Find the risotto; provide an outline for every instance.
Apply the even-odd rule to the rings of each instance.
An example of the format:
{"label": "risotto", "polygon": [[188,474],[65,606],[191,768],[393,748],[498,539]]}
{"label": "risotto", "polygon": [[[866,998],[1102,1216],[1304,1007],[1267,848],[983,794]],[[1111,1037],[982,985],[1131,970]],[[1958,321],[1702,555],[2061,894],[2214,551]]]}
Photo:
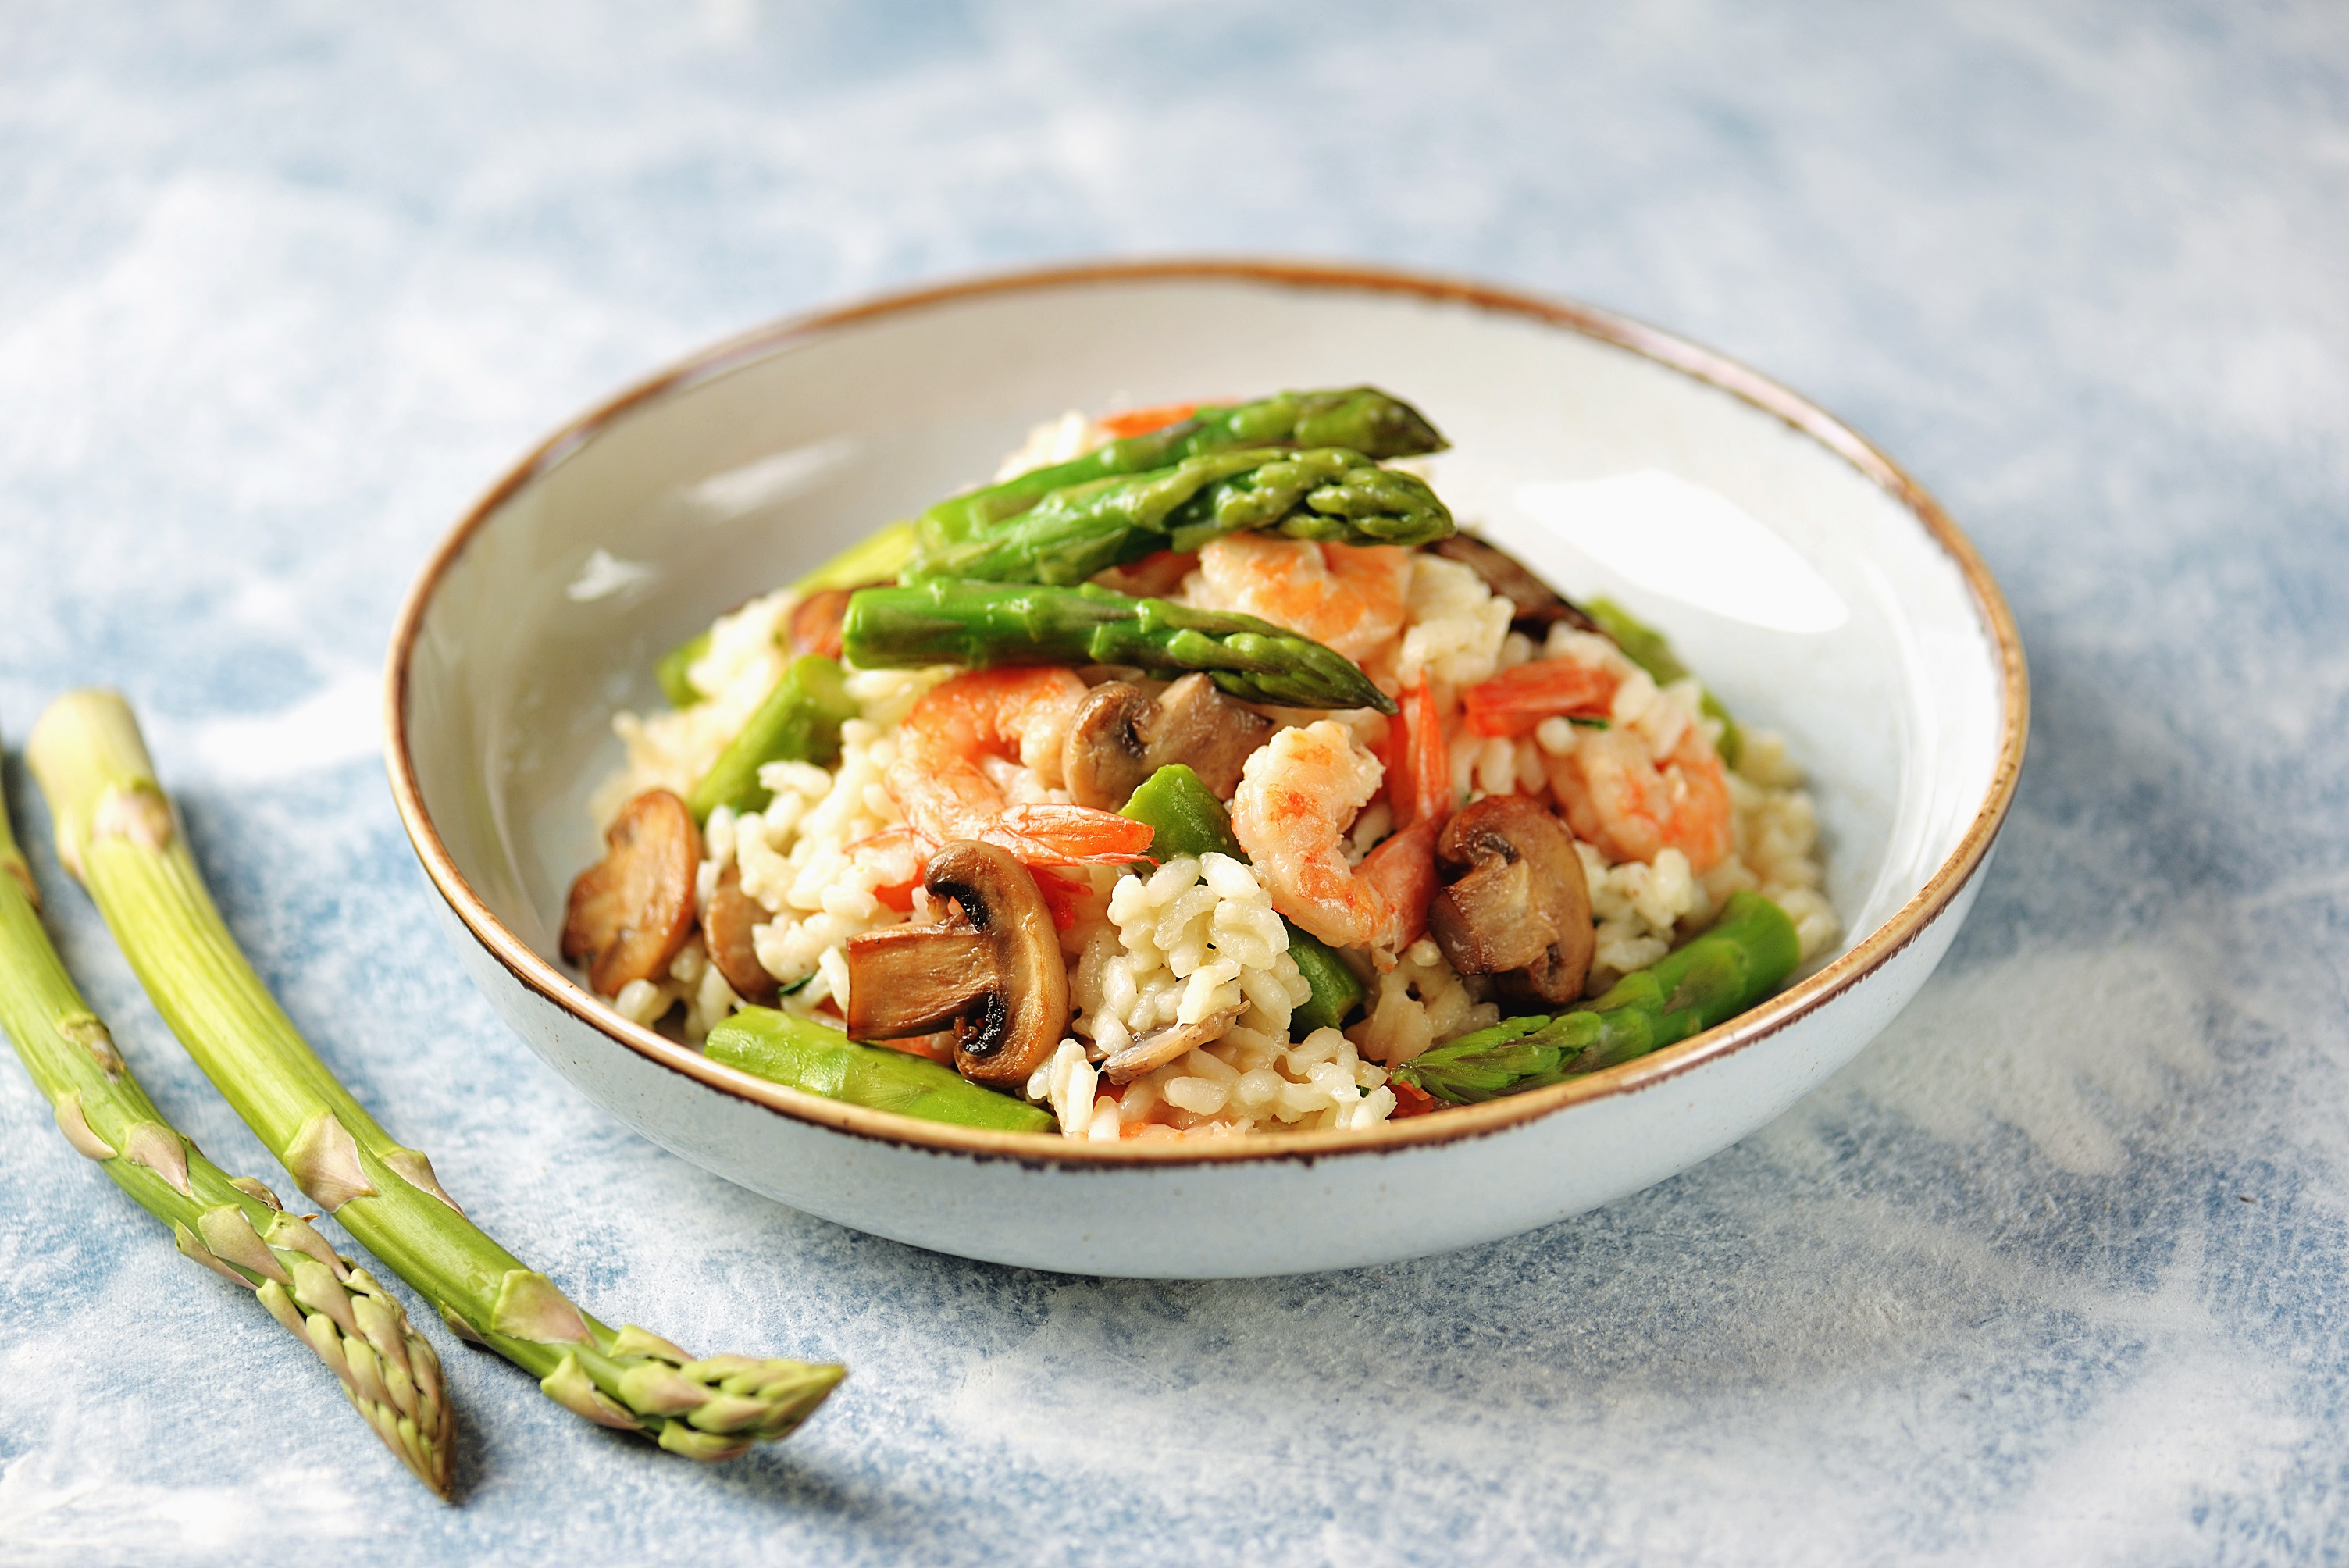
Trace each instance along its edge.
{"label": "risotto", "polygon": [[[615,718],[627,761],[592,798],[610,852],[574,886],[564,948],[617,1011],[802,1088],[958,1120],[954,1104],[1015,1097],[1040,1126],[1078,1140],[1177,1140],[1362,1128],[1600,1068],[1747,1007],[1836,941],[1812,801],[1781,738],[1734,723],[1654,634],[1609,603],[1572,604],[1455,525],[1423,474],[1392,464],[1444,444],[1414,409],[1366,387],[1040,425],[990,486],[938,505],[802,583],[750,601],[663,663],[670,709]],[[932,1074],[928,1098],[876,1099],[744,1050],[750,1036],[854,1052],[874,1083]]]}

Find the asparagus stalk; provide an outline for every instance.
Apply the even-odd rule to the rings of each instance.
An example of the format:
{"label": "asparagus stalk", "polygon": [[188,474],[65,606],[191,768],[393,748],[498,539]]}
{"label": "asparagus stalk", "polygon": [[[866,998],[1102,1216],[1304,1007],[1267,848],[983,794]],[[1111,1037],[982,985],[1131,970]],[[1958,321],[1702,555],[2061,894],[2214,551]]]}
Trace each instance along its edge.
{"label": "asparagus stalk", "polygon": [[1375,460],[1440,451],[1448,443],[1415,408],[1372,387],[1358,387],[1286,393],[1240,405],[1200,407],[1184,421],[1109,444],[1068,462],[1041,468],[936,504],[918,520],[921,530],[947,540],[967,538],[988,526],[1026,511],[1054,490],[1107,478],[1164,469],[1198,457],[1244,448],[1282,447],[1345,448]]}
{"label": "asparagus stalk", "polygon": [[[1156,861],[1216,852],[1252,864],[1232,830],[1227,811],[1192,769],[1180,763],[1161,767],[1134,791],[1121,813],[1154,829],[1150,852]],[[1337,1026],[1367,995],[1362,983],[1334,949],[1283,916],[1288,934],[1288,953],[1310,987],[1309,998],[1292,1016],[1306,1030]]]}
{"label": "asparagus stalk", "polygon": [[942,578],[1071,585],[1162,549],[1193,551],[1216,537],[1247,530],[1276,531],[1291,538],[1359,544],[1418,545],[1453,534],[1452,515],[1423,479],[1378,465],[1350,448],[1307,449],[1248,448],[1195,456],[1165,468],[1057,488],[1006,521],[982,526],[947,522],[926,513],[918,525],[918,545],[905,572],[905,579]]}
{"label": "asparagus stalk", "polygon": [[1649,968],[1629,975],[1587,1007],[1558,1016],[1517,1017],[1435,1047],[1392,1069],[1392,1077],[1452,1104],[1474,1103],[1544,1086],[1619,1064],[1670,1045],[1742,1013],[1772,994],[1793,971],[1799,957],[1799,940],[1790,919],[1772,902],[1743,889],[1731,894],[1714,925]]}
{"label": "asparagus stalk", "polygon": [[774,1009],[748,1006],[712,1030],[704,1047],[706,1056],[766,1079],[843,1102],[960,1126],[1015,1131],[1045,1131],[1054,1125],[1050,1111],[977,1084],[939,1063],[901,1051],[851,1041],[839,1030]]}
{"label": "asparagus stalk", "polygon": [[843,624],[843,655],[861,667],[907,667],[947,663],[983,666],[1003,664],[1121,664],[1162,673],[1203,670],[1224,690],[1244,699],[1289,707],[1329,709],[1368,707],[1391,714],[1395,706],[1356,665],[1327,647],[1252,616],[1195,609],[1156,599],[1135,599],[1092,585],[1075,588],[936,580],[905,587],[867,589],[852,596]]}
{"label": "asparagus stalk", "polygon": [[758,770],[770,761],[806,760],[829,769],[838,762],[842,723],[857,716],[859,705],[848,695],[839,664],[819,655],[806,654],[792,662],[785,675],[698,782],[688,803],[697,822],[705,822],[716,807],[726,804],[740,811],[764,810],[773,794],[759,782]]}
{"label": "asparagus stalk", "polygon": [[396,1143],[305,1043],[245,960],[209,895],[126,703],[113,692],[80,691],[58,699],[36,725],[26,756],[53,808],[61,860],[88,891],[162,1016],[239,1115],[281,1160],[299,1188],[439,1309],[453,1329],[532,1372],[548,1397],[591,1421],[650,1436],[665,1449],[698,1460],[722,1460],[792,1432],[844,1375],[841,1367],[729,1356],[700,1359],[635,1326],[614,1329],[582,1312],[549,1278],[529,1268],[470,1222],[441,1187],[423,1153]]}
{"label": "asparagus stalk", "polygon": [[335,1373],[355,1408],[398,1459],[439,1496],[450,1496],[455,1416],[433,1347],[409,1323],[404,1308],[363,1270],[338,1255],[303,1217],[284,1212],[274,1194],[257,1180],[231,1178],[167,1121],[129,1071],[103,1023],[93,1014],[59,960],[38,917],[35,886],[14,835],[0,791],[0,1026],[54,1111],[60,1132],[142,1207],[171,1227],[181,1253],[244,1287]]}

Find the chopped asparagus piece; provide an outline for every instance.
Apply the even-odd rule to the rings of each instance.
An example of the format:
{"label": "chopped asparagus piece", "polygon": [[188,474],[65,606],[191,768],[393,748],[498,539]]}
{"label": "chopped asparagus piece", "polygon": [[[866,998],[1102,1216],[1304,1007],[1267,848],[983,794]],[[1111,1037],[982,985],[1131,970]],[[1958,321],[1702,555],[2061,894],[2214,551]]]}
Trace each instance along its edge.
{"label": "chopped asparagus piece", "polygon": [[936,581],[904,587],[867,589],[852,597],[843,627],[844,656],[859,667],[911,667],[947,663],[982,666],[1003,664],[1126,665],[1163,673],[1202,670],[1223,690],[1241,698],[1288,707],[1332,709],[1369,707],[1391,714],[1395,706],[1355,665],[1323,645],[1247,615],[1195,609],[1157,599],[1134,599],[1091,585],[1080,588]]}
{"label": "chopped asparagus piece", "polygon": [[1297,539],[1357,544],[1418,545],[1453,533],[1452,515],[1423,480],[1382,467],[1348,448],[1250,448],[1196,456],[1164,469],[1100,479],[1054,490],[1018,514],[997,523],[964,529],[925,516],[905,580],[938,578],[1072,585],[1160,550],[1194,551],[1214,539],[1242,531],[1274,531]]}
{"label": "chopped asparagus piece", "polygon": [[802,596],[827,589],[851,590],[895,579],[913,552],[916,535],[915,524],[908,520],[891,522],[873,535],[847,548],[792,583],[793,591]]}
{"label": "chopped asparagus piece", "polygon": [[773,794],[759,782],[758,770],[767,763],[788,760],[806,761],[829,769],[839,761],[841,725],[858,715],[858,705],[847,692],[841,665],[829,659],[809,654],[793,661],[783,677],[724,749],[694,789],[688,803],[697,822],[706,822],[710,812],[721,804],[741,811],[764,810]]}
{"label": "chopped asparagus piece", "polygon": [[710,633],[705,630],[664,655],[655,665],[655,677],[673,707],[681,709],[694,706],[708,698],[689,679],[689,667],[706,654],[710,645]]}
{"label": "chopped asparagus piece", "polygon": [[766,1079],[827,1099],[953,1125],[1012,1131],[1049,1131],[1056,1125],[1049,1111],[965,1079],[949,1067],[901,1051],[854,1042],[839,1030],[774,1009],[750,1006],[711,1030],[703,1050],[709,1057]]}
{"label": "chopped asparagus piece", "polygon": [[1648,968],[1625,976],[1586,1007],[1556,1016],[1514,1018],[1439,1046],[1393,1069],[1393,1077],[1452,1104],[1468,1104],[1535,1088],[1619,1064],[1672,1044],[1735,1016],[1772,995],[1796,966],[1800,942],[1791,921],[1775,903],[1743,889],[1731,894],[1714,925]]}
{"label": "chopped asparagus piece", "polygon": [[1240,405],[1198,407],[1187,419],[1111,443],[1070,461],[1038,469],[937,503],[922,513],[920,526],[943,540],[966,539],[979,530],[1027,511],[1051,491],[1106,478],[1167,468],[1195,458],[1246,447],[1343,447],[1375,460],[1440,451],[1448,443],[1415,408],[1371,387],[1284,393]]}

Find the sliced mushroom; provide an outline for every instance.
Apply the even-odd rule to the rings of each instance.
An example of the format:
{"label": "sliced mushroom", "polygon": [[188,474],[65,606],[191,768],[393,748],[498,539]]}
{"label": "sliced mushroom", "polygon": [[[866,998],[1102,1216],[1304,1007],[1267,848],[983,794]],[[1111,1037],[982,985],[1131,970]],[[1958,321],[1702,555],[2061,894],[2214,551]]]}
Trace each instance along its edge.
{"label": "sliced mushroom", "polygon": [[1137,687],[1119,680],[1095,686],[1079,706],[1063,744],[1062,773],[1072,801],[1079,806],[1112,810],[1120,809],[1154,769],[1143,731],[1155,715],[1155,704]]}
{"label": "sliced mushroom", "polygon": [[754,949],[753,928],[771,920],[770,912],[741,890],[740,863],[730,861],[720,874],[703,918],[703,931],[709,956],[738,996],[757,1006],[771,1006],[779,995],[779,982],[761,963]]}
{"label": "sliced mushroom", "polygon": [[841,655],[844,617],[851,593],[842,589],[823,589],[810,594],[794,607],[788,622],[786,638],[791,653],[796,655],[816,655],[837,660]]}
{"label": "sliced mushroom", "polygon": [[1226,798],[1237,789],[1246,759],[1271,736],[1272,721],[1222,694],[1205,673],[1193,673],[1177,681],[1154,700],[1135,686],[1113,680],[1092,687],[1078,709],[1062,748],[1063,773],[1073,801],[1080,806],[1113,810],[1123,808],[1136,788],[1160,767],[1180,762],[1190,767],[1217,799]]}
{"label": "sliced mushroom", "polygon": [[902,1038],[955,1026],[957,1070],[971,1080],[1006,1088],[1023,1083],[1065,1035],[1070,1016],[1066,971],[1054,923],[1031,874],[1006,851],[973,841],[952,841],[931,855],[924,884],[933,898],[951,901],[957,911],[945,923],[892,928],[851,937],[846,951],[850,982],[845,1018],[851,1037],[866,1039]]}
{"label": "sliced mushroom", "polygon": [[1509,600],[1514,609],[1512,627],[1540,640],[1553,623],[1563,621],[1578,630],[1597,633],[1602,629],[1585,611],[1550,588],[1532,572],[1506,552],[1470,534],[1459,532],[1432,546],[1436,553],[1472,567],[1495,593]]}
{"label": "sliced mushroom", "polygon": [[1550,810],[1521,796],[1488,797],[1464,809],[1448,821],[1435,849],[1440,872],[1451,881],[1435,894],[1429,907],[1428,927],[1454,971],[1500,975],[1502,990],[1519,999],[1558,1005],[1579,998],[1596,942],[1586,877],[1570,831]]}
{"label": "sliced mushroom", "polygon": [[694,877],[702,853],[698,831],[684,801],[669,791],[656,789],[630,799],[606,831],[606,856],[576,878],[569,892],[561,945],[562,956],[586,968],[592,987],[600,995],[615,997],[630,981],[660,979],[695,929]]}
{"label": "sliced mushroom", "polygon": [[1124,1084],[1177,1059],[1199,1047],[1223,1037],[1244,1009],[1231,1007],[1195,1023],[1171,1025],[1135,1040],[1129,1047],[1108,1057],[1102,1064],[1102,1074],[1112,1083]]}

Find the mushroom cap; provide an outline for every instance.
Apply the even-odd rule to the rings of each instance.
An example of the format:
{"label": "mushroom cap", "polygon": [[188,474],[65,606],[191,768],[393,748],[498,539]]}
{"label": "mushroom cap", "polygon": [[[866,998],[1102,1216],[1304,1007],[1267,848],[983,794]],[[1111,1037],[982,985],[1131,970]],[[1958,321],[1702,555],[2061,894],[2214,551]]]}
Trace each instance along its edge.
{"label": "mushroom cap", "polygon": [[1587,881],[1571,833],[1554,813],[1522,795],[1487,797],[1464,809],[1448,822],[1435,847],[1439,869],[1452,880],[1430,901],[1428,928],[1457,973],[1502,975],[1503,990],[1554,1006],[1578,998],[1596,946]]}
{"label": "mushroom cap", "polygon": [[1148,760],[1149,744],[1143,733],[1155,709],[1152,699],[1134,686],[1113,679],[1092,687],[1076,708],[1062,747],[1062,772],[1072,802],[1082,808],[1118,810],[1154,769]]}
{"label": "mushroom cap", "polygon": [[661,978],[695,928],[695,879],[701,854],[700,837],[686,802],[670,791],[656,789],[629,799],[605,832],[605,857],[581,873],[570,888],[559,951],[566,960],[582,965],[597,994],[615,997],[629,982]]}
{"label": "mushroom cap", "polygon": [[956,1067],[968,1079],[999,1088],[1020,1085],[1056,1047],[1068,1027],[1069,1009],[1066,970],[1054,923],[1031,874],[1008,851],[973,841],[951,841],[931,855],[924,884],[933,898],[951,900],[960,912],[943,923],[896,927],[854,936],[846,947],[851,978],[845,1021],[854,1038],[887,1039],[929,1033],[950,1022],[956,1029]]}
{"label": "mushroom cap", "polygon": [[1063,745],[1061,771],[1074,804],[1102,810],[1122,810],[1135,789],[1162,766],[1178,762],[1191,767],[1217,799],[1227,799],[1237,786],[1245,761],[1271,735],[1272,721],[1221,693],[1205,673],[1192,673],[1174,682],[1154,700],[1135,685],[1113,679],[1093,686],[1076,710]]}

